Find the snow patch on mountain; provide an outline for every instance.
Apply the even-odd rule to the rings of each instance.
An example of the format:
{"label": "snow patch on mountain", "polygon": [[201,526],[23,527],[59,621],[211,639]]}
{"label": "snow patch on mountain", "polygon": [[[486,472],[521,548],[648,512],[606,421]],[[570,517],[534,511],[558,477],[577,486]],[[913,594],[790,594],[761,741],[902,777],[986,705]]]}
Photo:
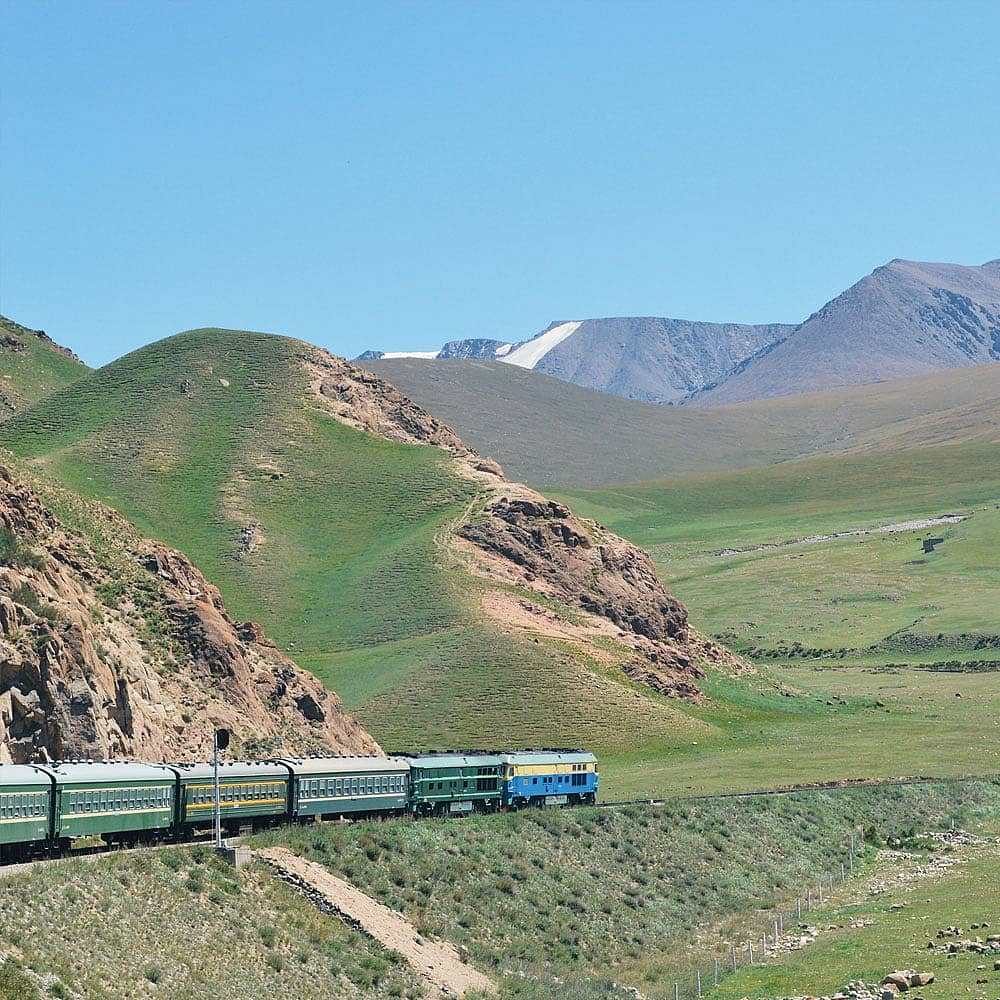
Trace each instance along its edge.
{"label": "snow patch on mountain", "polygon": [[534,338],[512,349],[504,356],[498,356],[498,360],[507,363],[530,369],[534,369],[544,356],[555,347],[574,333],[581,325],[581,321],[574,321],[560,324]]}
{"label": "snow patch on mountain", "polygon": [[413,351],[409,352],[381,352],[382,359],[414,358],[427,359],[436,359],[439,355],[440,351]]}

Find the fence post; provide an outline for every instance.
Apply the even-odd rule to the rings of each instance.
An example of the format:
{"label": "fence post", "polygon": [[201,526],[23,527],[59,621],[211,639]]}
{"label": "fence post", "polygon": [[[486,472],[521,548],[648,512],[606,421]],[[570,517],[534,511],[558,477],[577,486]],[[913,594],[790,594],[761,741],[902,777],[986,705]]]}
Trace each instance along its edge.
{"label": "fence post", "polygon": [[796,899],[796,910],[797,918],[801,923],[802,909],[802,903],[801,899]]}
{"label": "fence post", "polygon": [[767,945],[766,934],[762,934],[762,958],[766,959],[767,951]]}
{"label": "fence post", "polygon": [[806,903],[807,912],[811,912],[811,887],[807,888],[807,892]]}
{"label": "fence post", "polygon": [[696,988],[697,998],[702,998],[701,977],[700,969],[696,969]]}
{"label": "fence post", "polygon": [[754,964],[753,949],[753,944],[752,940],[748,941],[749,959],[749,963],[751,966]]}
{"label": "fence post", "polygon": [[674,1000],[679,1000],[679,984],[675,982],[674,987]]}
{"label": "fence post", "polygon": [[841,880],[843,883],[846,879],[846,874],[845,867],[844,863],[841,863]]}
{"label": "fence post", "polygon": [[737,971],[737,959],[736,946],[734,941],[731,945],[731,955],[732,969],[734,973]]}
{"label": "fence post", "polygon": [[713,985],[717,987],[719,984],[719,959],[714,959],[713,968]]}
{"label": "fence post", "polygon": [[778,920],[774,920],[774,942],[775,948],[777,948],[779,936],[780,936],[779,925]]}

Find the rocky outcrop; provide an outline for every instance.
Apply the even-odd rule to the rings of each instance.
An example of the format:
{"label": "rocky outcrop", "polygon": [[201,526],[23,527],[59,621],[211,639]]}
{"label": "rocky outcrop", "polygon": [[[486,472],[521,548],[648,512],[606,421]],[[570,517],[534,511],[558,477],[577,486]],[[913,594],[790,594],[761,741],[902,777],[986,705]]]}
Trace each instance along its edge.
{"label": "rocky outcrop", "polygon": [[0,760],[17,762],[74,757],[161,760],[205,759],[214,727],[232,729],[237,752],[258,753],[279,745],[290,751],[375,752],[378,746],[356,720],[345,713],[339,699],[280,652],[256,624],[232,621],[216,588],[181,553],[139,537],[130,524],[108,508],[86,507],[102,541],[98,549],[87,534],[65,528],[31,487],[0,466]]}
{"label": "rocky outcrop", "polygon": [[[685,607],[665,590],[647,553],[595,523],[576,517],[569,509],[519,484],[507,482],[499,465],[467,447],[453,431],[379,376],[319,350],[300,358],[313,380],[314,391],[328,412],[345,423],[395,441],[439,447],[452,456],[457,474],[476,480],[481,486],[479,510],[456,525],[450,540],[472,572],[487,579],[527,590],[578,610],[586,620],[574,635],[599,661],[608,662],[609,655],[624,676],[661,694],[697,699],[703,697],[697,681],[705,677],[705,665],[716,665],[731,672],[751,669],[748,664],[690,628]],[[522,601],[517,607],[493,594],[484,599],[483,609],[503,627],[561,639],[574,638],[573,622],[552,623],[553,611]],[[594,639],[616,638],[622,654],[616,658]]]}
{"label": "rocky outcrop", "polygon": [[698,698],[701,694],[697,681],[705,677],[705,665],[710,663],[736,671],[748,669],[745,663],[723,648],[701,636],[690,627],[685,606],[663,588],[648,553],[592,522],[577,517],[565,506],[517,485],[492,497],[478,514],[457,528],[458,536],[473,545],[483,557],[474,562],[483,575],[497,577],[612,623],[618,639],[635,653],[618,664],[624,675],[665,695]]}
{"label": "rocky outcrop", "polygon": [[0,316],[0,329],[4,334],[0,339],[0,350],[4,349],[19,352],[26,349],[25,338],[32,337],[43,342],[51,349],[67,357],[79,362],[80,358],[71,350],[55,342],[45,331],[26,328],[4,316]]}
{"label": "rocky outcrop", "polygon": [[312,378],[315,394],[329,412],[342,422],[390,440],[404,443],[427,444],[442,448],[457,456],[468,456],[474,454],[451,429],[419,407],[393,386],[367,371],[327,352],[318,349],[300,358]]}

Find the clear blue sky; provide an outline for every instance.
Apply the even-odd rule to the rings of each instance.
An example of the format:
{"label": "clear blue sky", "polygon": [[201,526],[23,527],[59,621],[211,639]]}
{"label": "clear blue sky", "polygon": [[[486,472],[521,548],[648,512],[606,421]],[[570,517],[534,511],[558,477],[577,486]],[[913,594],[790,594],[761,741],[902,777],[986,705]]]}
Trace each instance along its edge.
{"label": "clear blue sky", "polygon": [[57,2],[2,0],[0,312],[47,331],[95,365],[183,328],[216,325],[289,333],[351,356],[368,347],[431,349],[460,336],[526,339],[553,320],[613,315],[661,315],[709,320],[796,321],[893,256],[977,264],[1000,255],[1000,4],[992,2],[603,3]]}

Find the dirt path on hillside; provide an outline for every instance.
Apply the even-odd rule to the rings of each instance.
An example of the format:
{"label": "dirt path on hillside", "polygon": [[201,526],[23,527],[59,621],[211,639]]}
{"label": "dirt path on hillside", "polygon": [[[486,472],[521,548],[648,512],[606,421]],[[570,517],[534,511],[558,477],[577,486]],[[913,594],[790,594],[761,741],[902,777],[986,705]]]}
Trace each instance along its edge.
{"label": "dirt path on hillside", "polygon": [[316,902],[324,902],[333,910],[386,947],[402,954],[416,971],[439,993],[451,996],[462,996],[471,991],[496,993],[496,986],[490,979],[462,961],[454,947],[448,943],[425,941],[404,917],[334,875],[322,866],[301,858],[285,848],[276,847],[257,851],[256,855]]}
{"label": "dirt path on hillside", "polygon": [[758,545],[739,548],[726,548],[713,553],[714,555],[725,556],[774,550],[788,546],[804,544],[811,544],[844,538],[877,534],[907,532],[943,524],[955,524],[966,520],[970,515],[954,515],[950,514],[939,517],[920,519],[864,529],[853,529],[827,534],[815,535],[773,543],[763,543]]}

